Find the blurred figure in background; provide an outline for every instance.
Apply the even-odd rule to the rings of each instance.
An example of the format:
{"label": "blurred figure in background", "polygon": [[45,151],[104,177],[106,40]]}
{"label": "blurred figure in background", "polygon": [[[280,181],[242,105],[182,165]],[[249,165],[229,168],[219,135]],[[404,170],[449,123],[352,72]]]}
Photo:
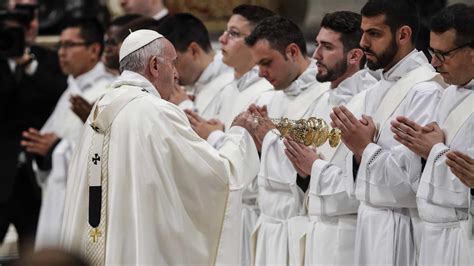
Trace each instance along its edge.
{"label": "blurred figure in background", "polygon": [[128,31],[126,25],[137,19],[142,17],[141,15],[133,14],[125,14],[127,15],[120,16],[112,20],[107,28],[105,33],[104,44],[104,51],[102,59],[103,62],[106,67],[107,71],[114,75],[119,75],[119,52],[121,44],[125,37],[123,36],[122,31]]}
{"label": "blurred figure in background", "polygon": [[126,14],[137,14],[149,17],[151,17],[159,22],[168,16],[169,12],[165,5],[164,6],[163,0],[121,0],[120,3],[122,8]]}
{"label": "blurred figure in background", "polygon": [[[1,244],[10,224],[14,225],[19,237],[20,253],[33,247],[27,244],[34,241],[41,202],[41,192],[36,182],[31,162],[34,154],[24,151],[20,144],[22,132],[30,127],[41,128],[50,115],[61,94],[66,87],[66,78],[60,71],[57,55],[53,52],[38,46],[35,43],[38,30],[38,22],[37,1],[33,0],[10,1],[10,13],[16,13],[8,18],[2,17],[0,22],[2,29],[15,28],[23,32],[18,41],[10,40],[7,35],[2,35],[3,48],[13,46],[22,50],[10,55],[7,51],[1,51],[0,62],[0,116],[2,127],[0,134],[0,146],[3,150],[0,154],[0,166],[2,170],[2,177],[0,181],[0,242]],[[19,44],[24,42],[24,48]]]}
{"label": "blurred figure in background", "polygon": [[68,165],[81,131],[84,121],[71,108],[70,99],[71,95],[81,95],[89,104],[95,101],[105,93],[113,77],[110,73],[106,72],[105,67],[100,61],[102,51],[104,31],[101,24],[96,19],[78,19],[71,21],[61,33],[58,49],[59,61],[63,72],[68,75],[68,88],[62,95],[49,119],[39,132],[34,126],[23,132],[23,139],[20,144],[29,152],[35,155],[35,160],[39,168],[38,174],[43,185],[44,199],[41,209],[41,215],[38,226],[36,247],[57,246],[59,239],[60,227],[62,220]]}

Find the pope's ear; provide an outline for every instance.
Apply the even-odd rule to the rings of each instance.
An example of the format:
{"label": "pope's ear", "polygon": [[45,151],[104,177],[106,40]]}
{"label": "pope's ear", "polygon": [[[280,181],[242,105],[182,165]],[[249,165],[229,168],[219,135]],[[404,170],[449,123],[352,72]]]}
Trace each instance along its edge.
{"label": "pope's ear", "polygon": [[158,76],[158,68],[159,60],[157,56],[151,56],[148,62],[148,67],[147,67],[149,70],[151,75],[155,77]]}

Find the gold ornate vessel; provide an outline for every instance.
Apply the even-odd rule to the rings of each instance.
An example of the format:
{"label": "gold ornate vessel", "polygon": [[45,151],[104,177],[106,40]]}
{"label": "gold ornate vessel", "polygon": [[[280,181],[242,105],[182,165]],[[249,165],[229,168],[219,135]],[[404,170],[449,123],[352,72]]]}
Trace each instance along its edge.
{"label": "gold ornate vessel", "polygon": [[322,145],[328,140],[331,147],[337,147],[341,140],[341,133],[339,129],[330,127],[322,118],[311,117],[306,119],[292,120],[287,118],[271,119],[278,131],[278,135],[282,138],[289,136],[294,140],[307,146],[314,146],[318,147]]}

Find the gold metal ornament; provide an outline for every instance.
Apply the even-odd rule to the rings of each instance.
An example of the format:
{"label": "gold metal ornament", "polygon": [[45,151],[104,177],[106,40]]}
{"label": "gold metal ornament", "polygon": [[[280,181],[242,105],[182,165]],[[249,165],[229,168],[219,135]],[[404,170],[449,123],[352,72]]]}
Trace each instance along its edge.
{"label": "gold metal ornament", "polygon": [[287,118],[271,119],[275,126],[278,132],[274,132],[282,138],[289,136],[294,140],[307,146],[314,146],[318,147],[322,145],[327,141],[332,148],[337,147],[341,140],[341,134],[339,129],[330,127],[324,119],[313,117],[307,119],[291,120]]}

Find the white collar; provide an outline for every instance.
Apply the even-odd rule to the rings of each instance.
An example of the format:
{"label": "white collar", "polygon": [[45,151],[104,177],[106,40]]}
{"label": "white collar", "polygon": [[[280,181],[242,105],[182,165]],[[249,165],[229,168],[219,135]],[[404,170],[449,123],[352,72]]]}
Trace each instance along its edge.
{"label": "white collar", "polygon": [[[397,81],[408,73],[416,68],[420,67],[422,65],[430,65],[425,55],[421,52],[415,49],[412,51],[396,64],[391,68],[387,71],[383,73],[381,79],[384,79],[388,81]],[[435,71],[434,69],[433,67],[433,71]]]}
{"label": "white collar", "polygon": [[68,76],[68,80],[67,80],[69,88],[70,87],[74,87],[80,90],[81,91],[83,91],[94,84],[98,79],[103,79],[101,78],[107,77],[111,79],[114,78],[112,77],[114,76],[107,72],[105,67],[103,63],[102,62],[98,62],[92,69],[87,72],[82,74],[75,78],[71,75]]}
{"label": "white collar", "polygon": [[235,83],[237,89],[241,92],[243,91],[261,79],[258,73],[259,71],[257,66],[255,66],[247,72],[241,77],[233,82]]}
{"label": "white collar", "polygon": [[166,16],[169,12],[167,8],[163,8],[162,10],[157,13],[153,16],[153,19],[158,20],[159,20]]}
{"label": "white collar", "polygon": [[317,70],[316,62],[313,58],[312,60],[311,58],[310,63],[303,73],[296,79],[285,89],[282,91],[288,96],[295,97],[297,96],[315,82],[316,82],[316,78]]}
{"label": "white collar", "polygon": [[462,88],[470,90],[474,90],[474,79],[472,80],[466,84],[462,86],[458,86],[458,88]]}
{"label": "white collar", "polygon": [[159,98],[161,98],[161,97],[158,91],[153,85],[150,81],[140,74],[132,71],[125,70],[122,73],[112,84],[112,88],[114,89],[124,85],[134,86],[139,87],[154,95]]}

